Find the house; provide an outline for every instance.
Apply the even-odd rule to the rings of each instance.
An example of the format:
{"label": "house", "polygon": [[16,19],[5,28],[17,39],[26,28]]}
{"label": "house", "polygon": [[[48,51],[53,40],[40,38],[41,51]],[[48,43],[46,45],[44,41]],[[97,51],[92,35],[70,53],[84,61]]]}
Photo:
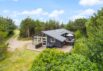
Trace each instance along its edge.
{"label": "house", "polygon": [[73,44],[74,42],[74,37],[73,32],[69,31],[65,29],[58,29],[54,30],[42,31],[43,35],[44,36],[47,38],[44,38],[42,44],[43,42],[43,46],[44,45],[47,47],[63,47],[64,45]]}

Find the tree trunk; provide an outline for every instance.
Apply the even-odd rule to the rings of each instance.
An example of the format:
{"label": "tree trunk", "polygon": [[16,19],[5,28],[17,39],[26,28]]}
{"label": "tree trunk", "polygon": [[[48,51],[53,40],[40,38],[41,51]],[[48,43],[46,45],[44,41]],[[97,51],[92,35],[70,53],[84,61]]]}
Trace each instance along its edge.
{"label": "tree trunk", "polygon": [[27,36],[30,37],[30,32],[29,27],[27,31]]}

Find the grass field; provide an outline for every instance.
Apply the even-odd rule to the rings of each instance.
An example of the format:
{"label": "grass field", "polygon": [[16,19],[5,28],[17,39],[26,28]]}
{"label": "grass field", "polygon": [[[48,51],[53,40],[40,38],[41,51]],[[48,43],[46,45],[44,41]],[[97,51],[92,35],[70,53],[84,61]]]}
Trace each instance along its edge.
{"label": "grass field", "polygon": [[[21,47],[23,48],[18,48],[14,51],[12,52],[8,52],[7,54],[7,58],[6,58],[2,61],[0,61],[0,71],[28,71],[30,69],[35,58],[35,55],[36,57],[39,53],[39,52],[28,50],[24,47],[26,46]],[[15,31],[14,29],[14,34],[8,41],[9,43],[9,40],[15,40],[13,39],[17,40],[18,40],[18,39],[20,32],[17,28]],[[16,46],[16,43],[15,44]]]}
{"label": "grass field", "polygon": [[31,68],[33,60],[35,59],[35,56],[37,56],[39,52],[27,50],[25,49],[23,50],[16,50],[15,52],[9,53],[7,58],[4,60],[0,62],[0,71],[27,71]]}
{"label": "grass field", "polygon": [[17,38],[18,38],[20,33],[19,29],[15,29],[17,30],[14,30],[14,36],[12,37]]}

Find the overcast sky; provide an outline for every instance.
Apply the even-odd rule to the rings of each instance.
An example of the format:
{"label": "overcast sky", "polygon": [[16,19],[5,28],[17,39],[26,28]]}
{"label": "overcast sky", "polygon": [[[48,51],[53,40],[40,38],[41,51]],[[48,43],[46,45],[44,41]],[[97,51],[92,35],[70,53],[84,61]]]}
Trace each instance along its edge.
{"label": "overcast sky", "polygon": [[79,18],[83,18],[81,17],[87,18],[91,16],[92,15],[94,14],[92,13],[98,12],[96,11],[103,7],[103,0],[0,0],[0,15],[5,17],[9,17],[15,21],[16,25],[19,25],[21,20],[29,16],[30,17],[33,19],[38,19],[44,21],[51,19],[54,19],[61,22],[65,22],[65,23],[69,21],[69,20],[73,20]]}

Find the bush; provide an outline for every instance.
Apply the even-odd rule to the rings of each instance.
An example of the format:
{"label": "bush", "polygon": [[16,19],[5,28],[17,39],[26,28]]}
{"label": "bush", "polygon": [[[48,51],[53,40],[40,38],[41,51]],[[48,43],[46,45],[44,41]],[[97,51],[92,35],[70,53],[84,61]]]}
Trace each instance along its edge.
{"label": "bush", "polygon": [[88,45],[89,51],[90,49],[90,54],[89,55],[91,56],[87,58],[90,58],[91,61],[97,63],[98,65],[98,67],[99,71],[103,71],[103,8],[100,10],[90,18],[86,24],[87,33],[88,39],[87,43]]}
{"label": "bush", "polygon": [[75,32],[75,39],[78,39],[82,37],[83,36],[79,30]]}
{"label": "bush", "polygon": [[88,57],[89,53],[89,48],[87,47],[86,40],[87,42],[86,38],[80,38],[76,40],[74,45],[74,49],[73,49],[72,53],[80,54],[85,56]]}
{"label": "bush", "polygon": [[64,53],[55,49],[47,49],[45,50],[41,53],[39,55],[34,61],[32,67],[30,71],[97,71],[97,66],[93,63],[91,62],[83,56],[82,55],[72,54]]}
{"label": "bush", "polygon": [[13,36],[13,31],[16,27],[13,21],[12,20],[12,19],[0,17],[0,60],[2,60],[6,57],[6,53],[7,47],[5,44],[5,43],[8,37],[9,38],[12,34]]}
{"label": "bush", "polygon": [[0,31],[0,43],[4,41],[5,40],[3,39],[7,37],[7,33],[2,31]]}
{"label": "bush", "polygon": [[0,60],[2,60],[6,57],[6,53],[7,49],[6,51],[7,47],[7,46],[3,44],[0,44]]}

